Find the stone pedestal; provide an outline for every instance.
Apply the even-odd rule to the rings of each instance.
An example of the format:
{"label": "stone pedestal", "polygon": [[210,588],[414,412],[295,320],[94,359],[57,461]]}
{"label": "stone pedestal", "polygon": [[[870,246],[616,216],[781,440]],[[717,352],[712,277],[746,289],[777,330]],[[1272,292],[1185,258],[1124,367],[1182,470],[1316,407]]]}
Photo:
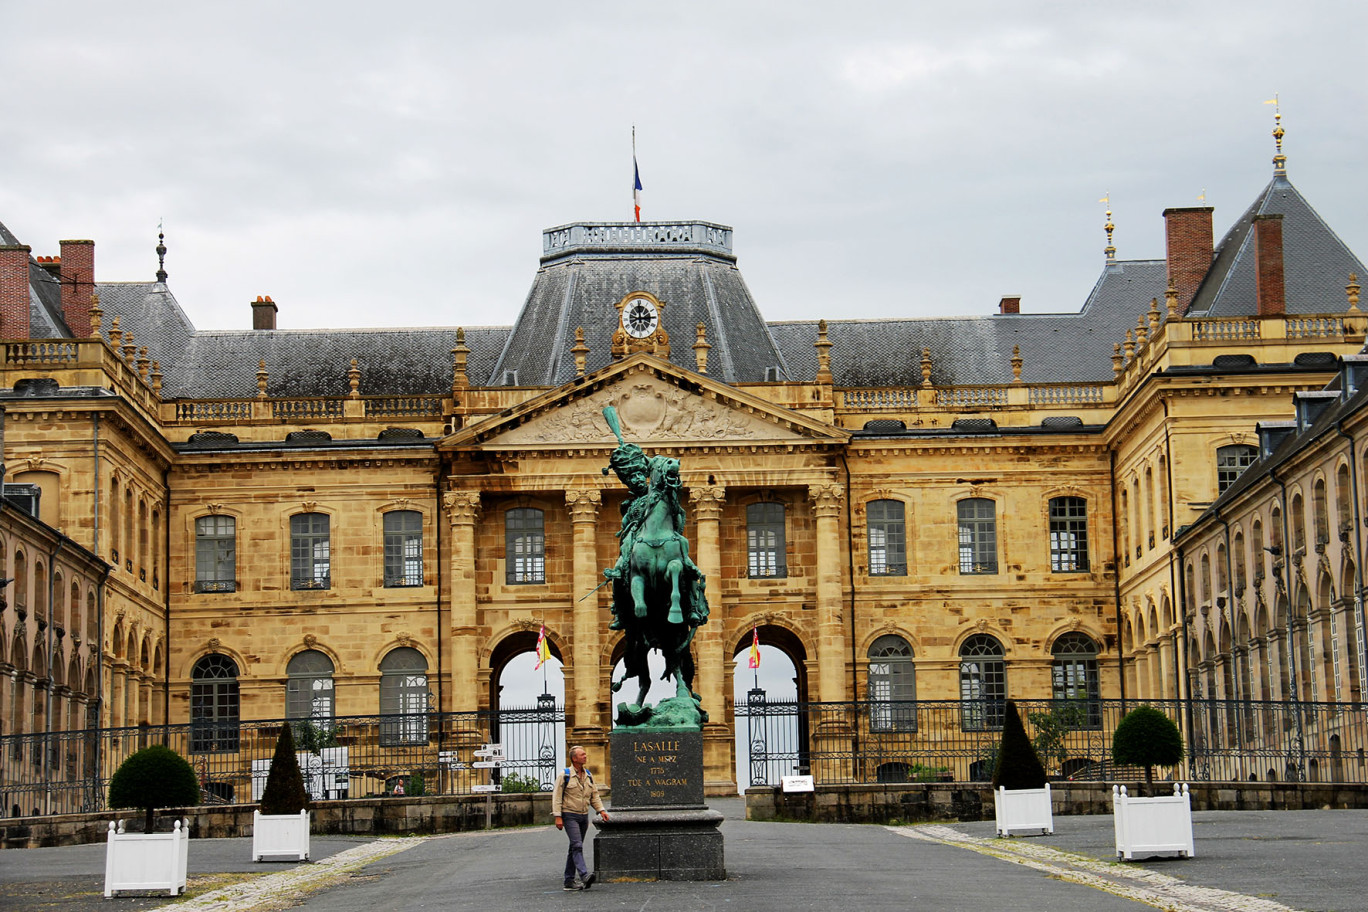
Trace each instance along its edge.
{"label": "stone pedestal", "polygon": [[609,822],[600,824],[594,839],[595,871],[603,881],[709,881],[726,879],[722,835],[717,829],[724,815],[705,806],[703,799],[703,736],[701,732],[613,732],[610,736],[613,804]]}

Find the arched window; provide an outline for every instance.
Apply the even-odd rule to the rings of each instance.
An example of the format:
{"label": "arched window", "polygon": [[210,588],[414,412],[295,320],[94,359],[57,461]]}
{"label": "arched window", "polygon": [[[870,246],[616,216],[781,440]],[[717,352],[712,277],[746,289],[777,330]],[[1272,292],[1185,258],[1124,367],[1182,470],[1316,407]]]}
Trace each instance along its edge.
{"label": "arched window", "polygon": [[334,716],[333,662],[324,654],[316,650],[306,650],[295,655],[287,665],[286,715],[288,719],[321,722],[330,721]]}
{"label": "arched window", "polygon": [[1256,518],[1251,525],[1251,563],[1253,570],[1253,578],[1256,585],[1260,583],[1265,577],[1265,549],[1262,522]]}
{"label": "arched window", "polygon": [[417,511],[393,511],[383,514],[384,587],[409,587],[422,586],[424,581],[423,558],[422,514]]}
{"label": "arched window", "polygon": [[995,501],[983,498],[968,498],[958,502],[957,507],[958,518],[959,568],[961,574],[996,574],[998,570],[996,543]]}
{"label": "arched window", "polygon": [[1216,582],[1214,593],[1217,597],[1225,596],[1228,590],[1227,559],[1228,555],[1225,545],[1222,541],[1217,547],[1215,572]]}
{"label": "arched window", "polygon": [[884,635],[877,638],[868,650],[868,699],[870,703],[870,726],[873,731],[916,731],[915,680],[912,648],[901,636]]}
{"label": "arched window", "polygon": [[1069,725],[1093,727],[1100,726],[1102,719],[1098,675],[1097,644],[1083,633],[1071,632],[1058,637],[1052,647],[1052,697],[1056,702],[1057,712],[1061,707],[1069,716]]}
{"label": "arched window", "polygon": [[506,573],[506,583],[510,585],[519,584],[540,584],[546,582],[545,567],[544,511],[534,508],[513,508],[505,513]]}
{"label": "arched window", "polygon": [[29,584],[26,553],[21,549],[16,548],[14,559],[14,605],[21,614],[26,613],[29,607],[28,594]]}
{"label": "arched window", "polygon": [[987,634],[976,634],[969,637],[960,649],[960,685],[962,730],[971,731],[1001,728],[1007,691],[1006,684],[1004,651],[998,640]]}
{"label": "arched window", "polygon": [[1123,486],[1120,491],[1120,508],[1118,512],[1117,519],[1120,534],[1121,554],[1124,564],[1129,565],[1130,535],[1132,528],[1129,517],[1129,495]]}
{"label": "arched window", "polygon": [[1246,586],[1246,554],[1243,533],[1237,532],[1233,540],[1234,582],[1237,596],[1242,593]]}
{"label": "arched window", "polygon": [[1352,494],[1349,467],[1345,464],[1341,464],[1338,468],[1336,476],[1336,525],[1341,534],[1347,534],[1348,530],[1352,528],[1352,519],[1351,510]]}
{"label": "arched window", "polygon": [[1291,545],[1293,552],[1304,552],[1306,547],[1306,527],[1304,511],[1304,503],[1300,493],[1293,495],[1290,504],[1289,518],[1291,526],[1292,541]]}
{"label": "arched window", "polygon": [[1154,517],[1154,502],[1153,469],[1147,465],[1144,472],[1142,497],[1148,548],[1154,548],[1156,541]]}
{"label": "arched window", "polygon": [[196,662],[192,672],[191,693],[191,752],[233,752],[238,750],[240,698],[237,664],[230,658],[216,653],[204,656]]}
{"label": "arched window", "polygon": [[291,538],[291,588],[295,590],[330,589],[330,516],[322,513],[303,513],[290,516]]}
{"label": "arched window", "polygon": [[785,504],[776,502],[762,502],[748,505],[747,510],[747,543],[748,577],[753,578],[782,578],[787,577],[785,523]]}
{"label": "arched window", "polygon": [[428,698],[427,661],[419,651],[411,647],[400,647],[388,652],[381,662],[380,703],[382,744],[420,744],[427,742],[428,732],[427,720]]}
{"label": "arched window", "polygon": [[1049,526],[1051,571],[1056,572],[1086,572],[1089,568],[1087,526],[1087,501],[1079,497],[1056,497],[1049,500]]}
{"label": "arched window", "polygon": [[1317,478],[1313,487],[1313,519],[1316,539],[1315,544],[1318,549],[1322,549],[1330,540],[1327,485],[1323,478]]}
{"label": "arched window", "polygon": [[119,521],[120,493],[120,485],[118,479],[114,477],[111,481],[109,509],[109,525],[110,559],[117,569],[120,563],[120,525]]}
{"label": "arched window", "polygon": [[907,570],[905,544],[905,508],[902,501],[886,499],[872,501],[867,506],[867,523],[869,562],[868,571],[870,575],[906,576]]}
{"label": "arched window", "polygon": [[236,519],[222,514],[197,517],[195,524],[196,538],[196,568],[195,591],[201,593],[236,591],[235,567],[236,545]]}
{"label": "arched window", "polygon": [[1245,470],[1257,460],[1258,450],[1253,445],[1233,444],[1217,448],[1218,495],[1225,492]]}

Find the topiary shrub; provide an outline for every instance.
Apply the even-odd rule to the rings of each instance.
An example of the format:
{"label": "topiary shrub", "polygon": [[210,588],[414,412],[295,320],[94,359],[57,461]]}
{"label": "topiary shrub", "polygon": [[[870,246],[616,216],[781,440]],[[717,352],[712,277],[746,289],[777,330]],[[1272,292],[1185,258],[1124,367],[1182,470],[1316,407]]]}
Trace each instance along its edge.
{"label": "topiary shrub", "polygon": [[122,763],[110,780],[109,793],[110,808],[139,808],[145,811],[145,834],[154,832],[154,811],[159,808],[196,806],[200,801],[200,790],[197,778],[190,764],[181,756],[164,745],[152,745],[133,754]]}
{"label": "topiary shrub", "polygon": [[426,792],[425,780],[421,771],[415,771],[409,778],[406,794],[409,797],[420,797],[425,796]]}
{"label": "topiary shrub", "polygon": [[1177,726],[1163,713],[1147,705],[1141,705],[1127,713],[1118,725],[1113,737],[1112,756],[1114,763],[1145,766],[1147,790],[1152,790],[1154,765],[1169,766],[1182,762],[1184,751],[1182,736]]}
{"label": "topiary shrub", "polygon": [[266,785],[260,800],[260,812],[264,815],[297,815],[309,805],[309,799],[296,755],[291,724],[287,723],[281,726],[268,774]]}
{"label": "topiary shrub", "polygon": [[1000,787],[1012,790],[1044,788],[1047,778],[1043,765],[1026,733],[1014,701],[1006,702],[1002,736],[992,782],[994,790]]}

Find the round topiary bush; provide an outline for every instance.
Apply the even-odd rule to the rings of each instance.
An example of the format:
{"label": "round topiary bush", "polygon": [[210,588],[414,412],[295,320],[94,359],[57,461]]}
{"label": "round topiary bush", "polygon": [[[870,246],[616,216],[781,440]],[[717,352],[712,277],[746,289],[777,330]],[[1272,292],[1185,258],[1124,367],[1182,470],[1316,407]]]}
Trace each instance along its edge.
{"label": "round topiary bush", "polygon": [[1141,705],[1129,712],[1118,725],[1113,737],[1112,756],[1115,763],[1145,766],[1147,788],[1153,788],[1153,766],[1169,766],[1182,762],[1184,751],[1182,736],[1177,726],[1163,713],[1147,705]]}
{"label": "round topiary bush", "polygon": [[260,800],[260,812],[264,815],[297,815],[308,806],[309,800],[296,754],[292,726],[287,723],[282,725],[278,736],[265,787]]}
{"label": "round topiary bush", "polygon": [[180,755],[163,745],[152,745],[133,754],[124,761],[111,778],[109,788],[109,804],[111,808],[139,808],[145,811],[145,833],[154,831],[154,811],[159,808],[196,806],[200,801],[200,790],[197,778],[190,764]]}
{"label": "round topiary bush", "polygon": [[1011,790],[1044,788],[1047,778],[1046,773],[1033,745],[1027,736],[1014,701],[1007,701],[1005,708],[1003,731],[992,781],[994,791],[1000,787]]}

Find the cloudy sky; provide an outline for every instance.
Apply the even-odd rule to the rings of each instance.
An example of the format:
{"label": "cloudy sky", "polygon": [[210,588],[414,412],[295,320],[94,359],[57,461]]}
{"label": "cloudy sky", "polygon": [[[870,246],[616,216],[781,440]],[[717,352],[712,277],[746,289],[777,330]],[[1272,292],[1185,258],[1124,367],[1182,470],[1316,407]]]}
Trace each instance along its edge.
{"label": "cloudy sky", "polygon": [[543,229],[568,222],[631,219],[631,127],[635,124],[647,220],[703,219],[733,225],[741,269],[767,319],[991,314],[1004,293],[1022,294],[1024,311],[1076,311],[1102,266],[1104,193],[1110,191],[1120,258],[1163,257],[1162,209],[1207,202],[1222,233],[1271,177],[1273,108],[1261,103],[1280,93],[1291,179],[1360,257],[1368,257],[1368,90],[1363,47],[1368,4],[1340,2],[1003,2],[691,3],[237,2],[232,4],[0,0],[4,179],[0,183],[0,219],[38,254],[56,253],[59,238],[94,238],[101,281],[152,279],[158,219],[165,219],[171,288],[200,329],[248,329],[255,295],[277,300],[281,328],[511,324],[533,280]]}

